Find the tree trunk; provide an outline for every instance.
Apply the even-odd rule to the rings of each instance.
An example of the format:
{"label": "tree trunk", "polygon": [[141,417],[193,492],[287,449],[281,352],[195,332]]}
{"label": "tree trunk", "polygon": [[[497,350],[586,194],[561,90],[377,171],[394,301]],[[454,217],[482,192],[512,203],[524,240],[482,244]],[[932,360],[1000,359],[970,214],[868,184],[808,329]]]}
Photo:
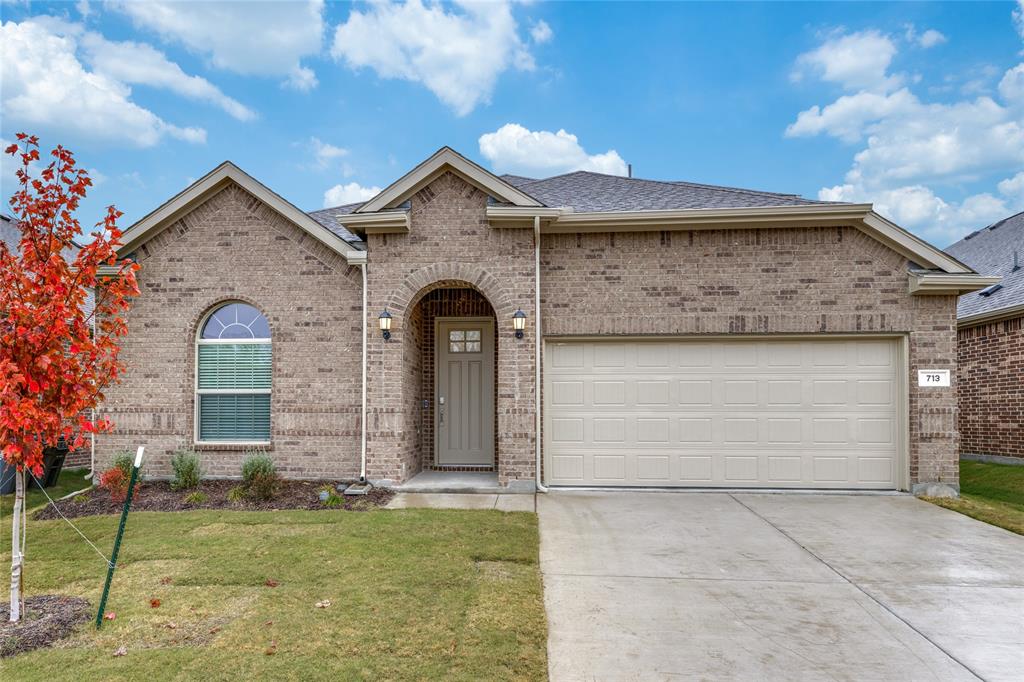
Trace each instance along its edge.
{"label": "tree trunk", "polygon": [[23,558],[21,554],[21,537],[24,531],[21,521],[25,495],[25,473],[23,469],[18,469],[15,474],[16,480],[16,491],[13,509],[12,534],[12,554],[10,604],[10,622],[18,622],[22,616],[22,570]]}

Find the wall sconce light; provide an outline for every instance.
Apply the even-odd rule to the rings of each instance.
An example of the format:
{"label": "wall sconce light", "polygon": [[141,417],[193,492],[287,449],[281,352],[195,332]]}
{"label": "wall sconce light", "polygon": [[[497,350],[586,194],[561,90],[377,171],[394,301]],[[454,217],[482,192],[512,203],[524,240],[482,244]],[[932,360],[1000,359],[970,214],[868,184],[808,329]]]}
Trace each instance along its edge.
{"label": "wall sconce light", "polygon": [[386,309],[378,316],[379,327],[382,333],[383,339],[386,341],[391,338],[391,334],[390,330],[392,321],[392,316]]}
{"label": "wall sconce light", "polygon": [[526,322],[526,314],[519,308],[512,316],[513,325],[515,332],[515,337],[518,339],[522,339],[524,335],[524,331]]}

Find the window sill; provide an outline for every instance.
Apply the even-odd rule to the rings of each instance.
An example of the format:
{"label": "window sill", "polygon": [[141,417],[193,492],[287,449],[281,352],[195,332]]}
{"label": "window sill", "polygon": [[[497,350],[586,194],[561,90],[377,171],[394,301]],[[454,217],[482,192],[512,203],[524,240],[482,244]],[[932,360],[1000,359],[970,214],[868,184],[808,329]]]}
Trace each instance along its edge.
{"label": "window sill", "polygon": [[269,442],[194,442],[193,449],[197,451],[236,451],[257,450],[263,452],[273,451],[273,444]]}

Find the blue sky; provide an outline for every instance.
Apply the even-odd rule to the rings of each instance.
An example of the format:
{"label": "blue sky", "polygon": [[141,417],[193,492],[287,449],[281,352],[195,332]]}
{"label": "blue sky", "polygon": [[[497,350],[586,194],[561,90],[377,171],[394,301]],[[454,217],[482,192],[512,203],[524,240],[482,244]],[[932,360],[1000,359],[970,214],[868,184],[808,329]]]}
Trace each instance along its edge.
{"label": "blue sky", "polygon": [[[19,130],[39,134],[44,145],[68,145],[98,181],[80,217],[90,224],[110,202],[122,209],[125,227],[227,158],[306,211],[366,198],[446,143],[495,171],[545,176],[580,168],[622,174],[628,162],[637,176],[796,192],[812,198],[875,202],[880,211],[939,246],[1024,207],[1024,29],[1021,3],[730,3],[726,4],[612,3],[335,3],[4,2],[0,6],[3,17],[0,138],[9,143]],[[12,165],[4,160],[3,196],[12,192]]]}

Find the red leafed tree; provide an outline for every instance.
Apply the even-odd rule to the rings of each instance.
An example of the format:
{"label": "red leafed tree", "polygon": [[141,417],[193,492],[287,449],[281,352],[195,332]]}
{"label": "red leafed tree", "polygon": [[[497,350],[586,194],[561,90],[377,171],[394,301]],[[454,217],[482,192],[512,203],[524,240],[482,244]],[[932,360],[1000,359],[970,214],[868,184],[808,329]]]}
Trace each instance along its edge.
{"label": "red leafed tree", "polygon": [[[51,152],[53,160],[33,178],[29,166],[40,159],[37,137],[20,134],[4,153],[20,158],[18,190],[9,202],[22,234],[18,250],[13,253],[0,241],[0,442],[3,458],[17,476],[12,543],[11,621],[21,618],[23,556],[18,542],[24,532],[18,516],[23,508],[26,470],[36,477],[42,475],[43,450],[63,440],[72,450],[82,446],[87,434],[111,429],[107,420],[92,420],[89,416],[103,397],[104,387],[117,380],[122,367],[118,360],[119,338],[128,333],[123,314],[138,291],[134,274],[138,266],[129,262],[118,263],[115,250],[120,244],[116,222],[122,214],[111,206],[89,242],[78,248],[75,241],[83,232],[74,214],[91,183],[86,170],[77,168],[72,152],[59,146]],[[90,287],[95,290],[95,305],[90,313],[85,305]],[[110,270],[101,277],[101,265]]]}

